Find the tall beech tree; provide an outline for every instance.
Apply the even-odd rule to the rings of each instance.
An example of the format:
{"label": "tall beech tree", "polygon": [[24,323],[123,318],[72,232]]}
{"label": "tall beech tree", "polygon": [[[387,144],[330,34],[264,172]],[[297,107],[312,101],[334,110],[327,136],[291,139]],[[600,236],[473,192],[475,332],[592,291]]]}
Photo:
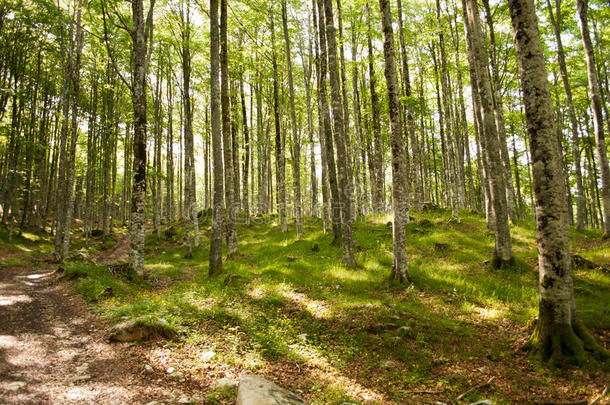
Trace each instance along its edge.
{"label": "tall beech tree", "polygon": [[220,39],[218,19],[218,0],[210,0],[209,16],[210,20],[210,98],[213,176],[212,232],[210,241],[209,274],[213,275],[219,272],[222,268],[222,238],[224,198],[223,193],[222,133],[221,120],[221,110],[220,101],[221,95],[219,79],[220,69],[219,45]]}
{"label": "tall beech tree", "polygon": [[538,234],[538,250],[540,297],[538,318],[535,329],[527,345],[534,354],[555,364],[565,361],[583,363],[588,351],[602,358],[609,358],[610,354],[597,344],[581,322],[576,311],[571,268],[572,258],[570,254],[563,174],[549,88],[534,3],[530,0],[509,0],[509,5],[518,62],[531,150],[536,203],[536,214]]}
{"label": "tall beech tree", "polygon": [[393,264],[391,278],[401,283],[409,278],[406,248],[406,225],[409,221],[408,193],[406,180],[407,176],[406,158],[403,145],[401,115],[399,99],[399,88],[395,58],[394,37],[389,0],[380,0],[379,3],[381,12],[384,43],[385,73],[387,85],[391,131],[391,137],[390,141],[391,149],[392,183],[392,214],[393,222],[392,226],[394,259]]}
{"label": "tall beech tree", "polygon": [[577,0],[576,4],[578,11],[579,21],[582,40],[584,48],[587,70],[593,120],[595,140],[599,168],[601,176],[603,213],[603,219],[604,233],[606,238],[610,237],[610,168],[607,155],[607,148],[605,139],[603,117],[603,104],[601,95],[600,86],[593,46],[589,32],[587,12],[588,14],[588,0]]}
{"label": "tall beech tree", "polygon": [[481,130],[484,155],[489,169],[490,187],[490,198],[493,211],[495,238],[494,262],[497,267],[511,265],[513,261],[513,255],[507,208],[506,189],[504,182],[503,167],[500,155],[499,139],[496,130],[496,125],[494,117],[493,103],[489,72],[487,68],[487,58],[484,47],[479,15],[478,6],[475,0],[465,0],[463,4],[467,14],[467,20],[464,25],[467,31],[467,39],[470,43],[469,58],[472,62],[474,67],[477,96],[480,103],[482,121]]}

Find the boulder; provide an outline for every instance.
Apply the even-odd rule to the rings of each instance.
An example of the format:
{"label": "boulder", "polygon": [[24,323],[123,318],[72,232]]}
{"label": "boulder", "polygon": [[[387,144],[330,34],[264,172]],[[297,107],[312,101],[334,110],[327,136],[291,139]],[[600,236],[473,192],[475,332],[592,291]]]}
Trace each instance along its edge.
{"label": "boulder", "polygon": [[274,383],[258,375],[246,375],[241,378],[238,389],[236,405],[303,405],[306,403],[295,394],[278,386]]}
{"label": "boulder", "polygon": [[130,342],[143,340],[156,335],[160,335],[167,338],[171,338],[173,334],[166,321],[160,318],[155,318],[141,317],[138,318],[127,320],[112,327],[108,332],[108,338],[110,341],[123,342]]}

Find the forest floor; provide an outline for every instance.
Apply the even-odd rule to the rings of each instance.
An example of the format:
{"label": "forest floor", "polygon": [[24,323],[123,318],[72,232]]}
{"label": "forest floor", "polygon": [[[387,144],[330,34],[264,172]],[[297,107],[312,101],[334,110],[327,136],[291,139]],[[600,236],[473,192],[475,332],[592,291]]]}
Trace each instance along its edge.
{"label": "forest floor", "polygon": [[145,373],[143,367],[146,361],[146,351],[144,347],[125,344],[109,344],[104,337],[106,322],[91,314],[84,300],[74,292],[68,283],[57,282],[56,266],[41,264],[35,267],[23,266],[3,266],[0,272],[0,404],[142,404],[154,400],[173,402],[196,390],[185,383],[168,379],[166,373]]}
{"label": "forest floor", "polygon": [[[452,223],[447,212],[416,213],[408,231],[411,283],[405,287],[388,282],[392,261],[391,217],[385,215],[363,218],[355,226],[357,269],[341,267],[341,249],[330,245],[331,235],[324,233],[319,220],[307,219],[303,239],[297,240],[293,231],[282,235],[274,216],[255,218],[250,226],[239,226],[240,253],[226,262],[222,276],[208,278],[209,218],[201,218],[201,245],[190,259],[184,259],[183,226],[177,223],[159,242],[153,234],[147,236],[146,279],[133,279],[109,272],[107,264],[126,259],[129,239],[120,227],[115,238],[103,242],[94,238],[88,253],[94,259],[66,261],[62,278],[53,273],[57,267],[44,262],[51,249],[51,237],[26,232],[9,245],[1,232],[0,238],[0,403],[144,403],[151,401],[233,404],[234,392],[213,389],[213,382],[223,377],[236,380],[245,373],[263,374],[314,404],[339,404],[346,401],[361,404],[465,404],[488,398],[495,404],[585,402],[595,399],[610,383],[609,364],[590,363],[583,368],[550,369],[529,359],[520,349],[527,339],[538,308],[535,227],[530,221],[512,225],[516,266],[509,270],[492,270],[487,263],[493,248],[493,234],[486,230],[484,217],[463,212],[462,223]],[[570,232],[573,252],[601,266],[594,268],[574,268],[575,292],[579,314],[601,344],[610,349],[610,240],[602,241],[598,231]],[[173,340],[157,339],[136,344],[106,343],[104,333],[110,323],[143,316],[163,318],[177,334]],[[79,232],[74,232],[75,249],[85,249]],[[173,379],[167,368],[181,371],[184,381]]]}

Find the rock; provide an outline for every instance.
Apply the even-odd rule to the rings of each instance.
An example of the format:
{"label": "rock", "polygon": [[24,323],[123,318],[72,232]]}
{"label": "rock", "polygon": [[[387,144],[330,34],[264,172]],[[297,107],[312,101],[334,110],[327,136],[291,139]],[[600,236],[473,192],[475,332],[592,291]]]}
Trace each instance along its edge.
{"label": "rock", "polygon": [[26,386],[27,384],[26,382],[22,381],[14,381],[16,382],[11,382],[5,385],[7,391],[16,391]]}
{"label": "rock", "polygon": [[141,317],[122,322],[112,327],[108,332],[108,338],[110,341],[125,342],[131,342],[145,339],[155,335],[160,335],[167,338],[171,338],[173,334],[169,328],[167,322],[161,318],[155,318]]}
{"label": "rock", "polygon": [[208,362],[214,357],[216,353],[214,351],[210,350],[204,352],[199,356],[199,360],[203,362]]}
{"label": "rock", "polygon": [[381,365],[382,368],[385,369],[391,369],[396,367],[396,363],[394,361],[390,360],[385,360]]}
{"label": "rock", "polygon": [[241,378],[238,389],[236,405],[303,405],[306,403],[295,394],[278,386],[274,383],[258,375],[246,375]]}
{"label": "rock", "polygon": [[191,403],[191,399],[188,396],[184,395],[180,397],[177,402],[180,404],[189,404]]}
{"label": "rock", "polygon": [[12,378],[18,379],[22,377],[22,374],[18,372],[9,372],[9,376]]}
{"label": "rock", "polygon": [[185,379],[184,375],[182,372],[178,371],[169,375],[169,378],[176,381],[184,381]]}
{"label": "rock", "polygon": [[238,384],[237,381],[231,379],[226,377],[224,377],[214,381],[210,386],[211,391],[212,390],[232,390],[236,388]]}
{"label": "rock", "polygon": [[145,372],[150,374],[154,372],[154,371],[153,367],[148,364],[147,364],[144,366],[144,370]]}
{"label": "rock", "polygon": [[493,405],[492,401],[487,399],[479,401],[469,404],[472,405]]}
{"label": "rock", "polygon": [[92,261],[88,251],[87,251],[83,249],[79,250],[73,251],[68,254],[67,260],[72,261],[90,262]]}
{"label": "rock", "polygon": [[170,367],[166,370],[168,374],[170,374],[174,373],[175,369],[174,367]]}

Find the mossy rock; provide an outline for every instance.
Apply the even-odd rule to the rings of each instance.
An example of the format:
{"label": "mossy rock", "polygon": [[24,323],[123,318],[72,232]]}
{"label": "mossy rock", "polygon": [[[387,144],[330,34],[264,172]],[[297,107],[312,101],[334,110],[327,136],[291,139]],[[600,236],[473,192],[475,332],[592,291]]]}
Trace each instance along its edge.
{"label": "mossy rock", "polygon": [[175,336],[175,332],[164,319],[148,316],[144,316],[124,321],[110,328],[107,334],[108,340],[118,342],[127,342],[142,341],[157,336],[161,336],[170,339]]}

